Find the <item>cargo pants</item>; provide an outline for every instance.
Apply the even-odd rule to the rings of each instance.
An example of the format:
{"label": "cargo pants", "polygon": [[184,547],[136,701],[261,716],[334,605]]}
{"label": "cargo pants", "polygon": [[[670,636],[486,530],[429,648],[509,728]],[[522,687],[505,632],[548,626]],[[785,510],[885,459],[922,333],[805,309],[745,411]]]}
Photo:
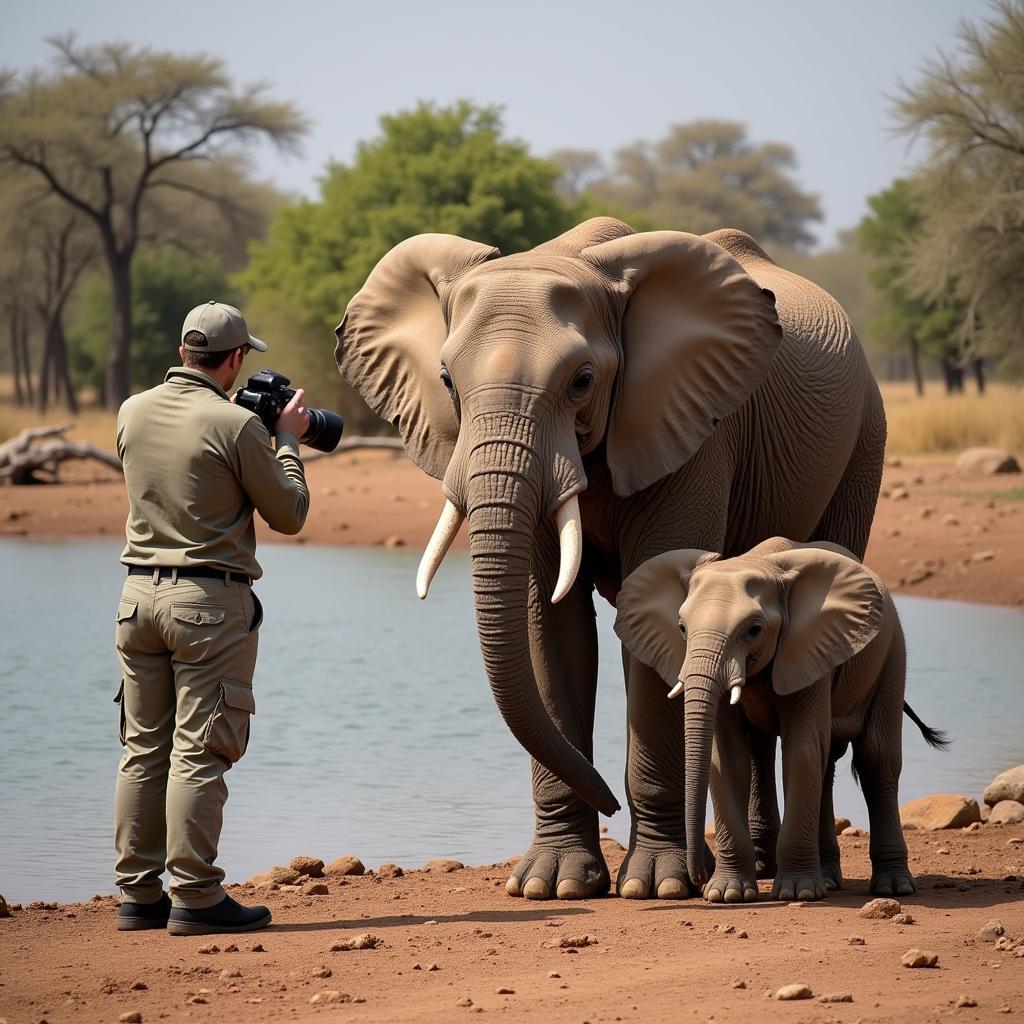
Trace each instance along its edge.
{"label": "cargo pants", "polygon": [[161,898],[164,868],[169,872],[172,905],[200,910],[222,901],[224,871],[215,865],[227,792],[224,774],[245,753],[255,706],[252,683],[262,609],[250,585],[226,580],[128,575],[116,615],[116,645],[123,676],[115,701],[120,705],[120,738],[125,750],[118,768],[115,799],[116,880],[126,902],[151,903]]}

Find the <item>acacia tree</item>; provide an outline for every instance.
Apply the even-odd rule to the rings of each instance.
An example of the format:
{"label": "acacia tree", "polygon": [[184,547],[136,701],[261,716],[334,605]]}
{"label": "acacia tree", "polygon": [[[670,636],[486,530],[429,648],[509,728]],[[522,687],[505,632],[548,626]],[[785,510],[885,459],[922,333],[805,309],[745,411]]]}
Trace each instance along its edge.
{"label": "acacia tree", "polygon": [[227,147],[266,138],[284,148],[294,148],[305,131],[305,121],[291,105],[266,99],[263,84],[235,91],[219,60],[201,56],[185,56],[134,48],[123,43],[80,48],[71,36],[50,40],[57,52],[52,74],[32,73],[20,81],[8,80],[0,110],[0,161],[31,171],[61,201],[90,222],[96,232],[111,283],[112,331],[107,358],[105,400],[109,408],[117,408],[130,392],[132,325],[131,265],[144,231],[144,215],[157,188],[183,190],[202,200],[208,200],[181,169],[223,153]]}
{"label": "acacia tree", "polygon": [[906,278],[913,293],[931,301],[952,290],[964,307],[958,330],[961,362],[975,355],[999,358],[1006,370],[1024,373],[1024,86],[1024,1],[1000,0],[991,6],[991,16],[979,24],[962,21],[958,31],[958,55],[942,53],[926,64],[916,82],[903,86],[896,102],[896,115],[901,131],[925,139],[929,152],[918,174],[921,229],[910,243]]}
{"label": "acacia tree", "polygon": [[747,138],[745,125],[731,121],[702,120],[673,126],[664,138],[654,142],[640,141],[616,151],[611,169],[595,179],[595,169],[587,151],[563,151],[552,155],[563,169],[562,188],[571,190],[583,181],[582,197],[590,209],[599,209],[604,205],[638,214],[656,226],[699,233],[726,226],[744,229],[763,243],[800,248],[814,241],[808,225],[823,218],[818,198],[800,189],[792,174],[796,166],[795,152],[787,145],[775,142],[754,144]]}

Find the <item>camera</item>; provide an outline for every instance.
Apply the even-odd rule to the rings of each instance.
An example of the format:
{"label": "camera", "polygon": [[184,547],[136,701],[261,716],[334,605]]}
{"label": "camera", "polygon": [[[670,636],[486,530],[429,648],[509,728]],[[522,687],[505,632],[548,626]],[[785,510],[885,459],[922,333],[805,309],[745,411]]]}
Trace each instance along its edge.
{"label": "camera", "polygon": [[[270,369],[263,369],[249,378],[245,385],[237,390],[235,396],[236,404],[258,415],[271,434],[275,433],[276,423],[282,411],[297,392],[289,387],[290,379]],[[307,432],[300,440],[308,446],[323,452],[333,452],[341,439],[344,427],[343,420],[339,414],[326,409],[308,408],[309,424]]]}

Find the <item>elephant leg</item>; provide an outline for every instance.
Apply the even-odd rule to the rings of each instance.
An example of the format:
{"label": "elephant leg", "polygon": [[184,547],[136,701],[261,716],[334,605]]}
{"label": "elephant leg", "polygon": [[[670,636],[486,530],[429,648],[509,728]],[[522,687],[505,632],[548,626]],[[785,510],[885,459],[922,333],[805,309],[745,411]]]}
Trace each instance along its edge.
{"label": "elephant leg", "polygon": [[[592,761],[597,669],[597,634],[591,582],[583,570],[568,596],[554,606],[549,599],[555,581],[542,572],[531,577],[529,604],[532,662],[537,684],[551,718],[566,738]],[[598,815],[563,782],[534,760],[532,764],[532,789],[535,808],[535,833],[530,847],[516,865],[506,887],[508,894],[533,899],[579,899],[606,894],[611,880],[599,843]]]}
{"label": "elephant leg", "polygon": [[827,888],[831,891],[841,888],[843,882],[840,859],[840,850],[836,835],[833,796],[835,765],[845,752],[847,743],[832,743],[822,784],[818,842],[819,859]]}
{"label": "elephant leg", "polygon": [[716,841],[716,861],[714,873],[703,889],[704,898],[710,902],[740,903],[757,901],[758,895],[755,867],[755,849],[749,833],[748,817],[751,783],[751,752],[746,717],[739,709],[724,704],[719,710],[712,755],[710,786],[714,810]]}
{"label": "elephant leg", "polygon": [[785,808],[777,847],[778,871],[773,886],[773,897],[782,900],[814,900],[825,896],[826,886],[819,859],[818,842],[822,787],[828,761],[830,730],[830,679],[826,678],[792,695],[777,698],[782,739],[783,782]]}
{"label": "elephant leg", "polygon": [[905,655],[901,636],[884,668],[864,730],[853,742],[854,766],[859,776],[868,809],[870,830],[869,852],[872,865],[871,893],[882,896],[910,895],[916,891],[916,884],[908,866],[908,856],[898,808],[898,785],[902,764],[902,731],[905,661]]}
{"label": "elephant leg", "polygon": [[749,731],[749,745],[752,771],[748,814],[750,835],[755,849],[756,874],[758,878],[773,878],[777,870],[776,848],[780,827],[775,770],[776,760],[776,736],[751,727]]}
{"label": "elephant leg", "polygon": [[624,653],[627,695],[627,752],[626,791],[632,819],[629,847],[617,877],[617,891],[621,897],[634,899],[681,899],[695,894],[686,866],[684,788],[683,701],[668,701],[666,683],[651,669],[630,654]]}

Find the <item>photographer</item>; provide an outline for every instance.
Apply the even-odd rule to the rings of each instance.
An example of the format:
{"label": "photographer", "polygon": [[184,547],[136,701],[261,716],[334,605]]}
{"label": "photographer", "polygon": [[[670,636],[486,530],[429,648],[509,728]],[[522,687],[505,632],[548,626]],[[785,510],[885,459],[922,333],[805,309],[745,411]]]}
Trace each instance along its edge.
{"label": "photographer", "polygon": [[[262,610],[250,584],[262,574],[255,557],[254,510],[278,533],[297,534],[305,520],[310,500],[297,447],[310,425],[299,389],[275,419],[276,451],[261,417],[228,399],[248,350],[266,351],[266,343],[250,336],[243,315],[232,306],[211,301],[190,311],[182,327],[181,366],[169,370],[163,383],[124,402],[118,415],[117,443],[130,502],[122,560],[129,570],[117,612],[116,643],[124,678],[118,696],[124,753],[117,772],[115,807],[116,880],[124,895],[117,922],[118,930],[166,927],[173,935],[249,931],[269,925],[272,916],[266,907],[242,907],[223,891],[223,870],[215,866],[227,789],[223,774],[244,755],[255,705],[252,684]],[[170,871],[170,897],[162,892],[161,874]]]}

